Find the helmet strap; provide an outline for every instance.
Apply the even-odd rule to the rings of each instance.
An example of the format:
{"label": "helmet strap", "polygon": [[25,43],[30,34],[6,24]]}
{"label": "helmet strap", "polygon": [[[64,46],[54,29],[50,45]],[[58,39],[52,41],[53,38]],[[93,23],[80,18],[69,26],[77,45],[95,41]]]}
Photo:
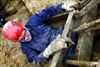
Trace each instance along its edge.
{"label": "helmet strap", "polygon": [[29,32],[29,28],[24,27],[24,30],[28,30]]}

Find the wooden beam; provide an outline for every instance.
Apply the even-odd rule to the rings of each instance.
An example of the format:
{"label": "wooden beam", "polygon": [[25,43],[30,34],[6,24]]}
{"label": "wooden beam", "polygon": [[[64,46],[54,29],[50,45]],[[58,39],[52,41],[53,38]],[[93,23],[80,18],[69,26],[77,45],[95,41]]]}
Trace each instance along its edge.
{"label": "wooden beam", "polygon": [[[90,31],[83,31],[81,32],[83,33],[79,34],[78,41],[75,54],[74,59],[77,60],[86,61],[90,61],[92,49],[93,43],[94,34],[93,31],[89,30]],[[96,19],[96,15],[94,10],[90,10],[89,12],[82,17],[82,21],[80,22],[85,23],[89,22],[89,23]],[[80,67],[87,67],[85,66],[81,66],[83,65],[79,66]]]}
{"label": "wooden beam", "polygon": [[84,24],[79,26],[78,28],[73,30],[73,32],[82,33],[82,32],[87,30],[87,31],[100,29],[100,19],[98,19],[89,23],[84,23]]}
{"label": "wooden beam", "polygon": [[[75,12],[75,11],[71,12],[70,12],[68,16],[67,20],[65,24],[64,29],[61,36],[65,39],[65,37],[66,39],[69,32],[70,27],[72,23],[73,15]],[[61,55],[62,51],[58,51],[60,52],[55,53],[51,62],[50,67],[56,67]],[[61,61],[60,63],[62,63]]]}
{"label": "wooden beam", "polygon": [[65,62],[66,64],[75,65],[80,65],[78,66],[83,65],[91,67],[95,66],[98,67],[100,66],[100,62],[98,60],[97,62],[91,61],[87,61],[75,60],[66,60]]}

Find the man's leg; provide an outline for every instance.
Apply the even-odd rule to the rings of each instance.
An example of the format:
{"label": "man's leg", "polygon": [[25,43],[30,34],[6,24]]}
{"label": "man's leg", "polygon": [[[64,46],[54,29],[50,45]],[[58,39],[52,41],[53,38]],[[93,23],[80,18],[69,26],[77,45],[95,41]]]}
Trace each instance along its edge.
{"label": "man's leg", "polygon": [[8,1],[9,0],[0,0],[0,27],[2,28],[7,21],[5,20],[5,16],[6,17],[13,14],[17,11],[17,9],[13,7],[7,8],[5,8],[5,6]]}
{"label": "man's leg", "polygon": [[15,7],[12,7],[8,8],[4,8],[4,9],[0,11],[0,16],[1,14],[4,18],[9,16],[15,13],[16,13],[17,9]]}
{"label": "man's leg", "polygon": [[9,0],[0,0],[0,11],[3,9],[8,1]]}
{"label": "man's leg", "polygon": [[3,18],[0,14],[0,26],[2,29],[4,25],[7,21],[6,22],[5,18]]}
{"label": "man's leg", "polygon": [[15,7],[5,8],[5,6],[7,2],[7,0],[0,0],[0,16],[1,14],[3,18],[4,16],[4,18],[15,13],[16,11],[17,13],[17,9]]}

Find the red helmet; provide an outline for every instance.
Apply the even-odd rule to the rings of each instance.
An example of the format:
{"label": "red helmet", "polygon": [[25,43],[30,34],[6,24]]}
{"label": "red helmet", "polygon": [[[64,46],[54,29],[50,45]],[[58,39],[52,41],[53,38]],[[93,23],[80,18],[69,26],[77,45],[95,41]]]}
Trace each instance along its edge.
{"label": "red helmet", "polygon": [[3,30],[4,31],[2,31],[4,36],[8,39],[13,41],[14,42],[18,42],[20,39],[22,35],[22,33],[24,30],[24,26],[22,26],[22,24],[18,22],[14,21],[9,21],[4,25]]}

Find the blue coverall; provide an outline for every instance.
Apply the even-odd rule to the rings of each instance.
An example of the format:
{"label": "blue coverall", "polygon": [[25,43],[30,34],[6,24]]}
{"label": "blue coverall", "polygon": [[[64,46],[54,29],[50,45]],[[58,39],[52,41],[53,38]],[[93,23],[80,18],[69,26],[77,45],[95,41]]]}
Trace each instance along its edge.
{"label": "blue coverall", "polygon": [[[49,60],[45,58],[44,59],[43,52],[46,48],[51,42],[52,41],[56,38],[57,35],[62,33],[63,29],[63,26],[61,26],[56,30],[49,27],[49,26],[43,23],[51,17],[54,16],[63,12],[62,7],[61,9],[62,4],[56,4],[58,5],[54,5],[47,8],[43,10],[39,13],[37,13],[30,17],[26,25],[24,26],[27,28],[28,28],[32,36],[32,40],[28,42],[21,42],[21,48],[24,54],[26,54],[27,57],[29,62],[31,63],[31,62],[35,61],[36,64],[38,64],[42,65],[42,63],[45,63]],[[71,36],[72,40],[72,41],[76,42],[77,40],[75,34],[73,34],[72,38]],[[70,52],[69,50],[69,52],[67,55],[68,55],[69,54],[69,57],[72,55],[70,54],[69,53],[72,51],[72,47]]]}

